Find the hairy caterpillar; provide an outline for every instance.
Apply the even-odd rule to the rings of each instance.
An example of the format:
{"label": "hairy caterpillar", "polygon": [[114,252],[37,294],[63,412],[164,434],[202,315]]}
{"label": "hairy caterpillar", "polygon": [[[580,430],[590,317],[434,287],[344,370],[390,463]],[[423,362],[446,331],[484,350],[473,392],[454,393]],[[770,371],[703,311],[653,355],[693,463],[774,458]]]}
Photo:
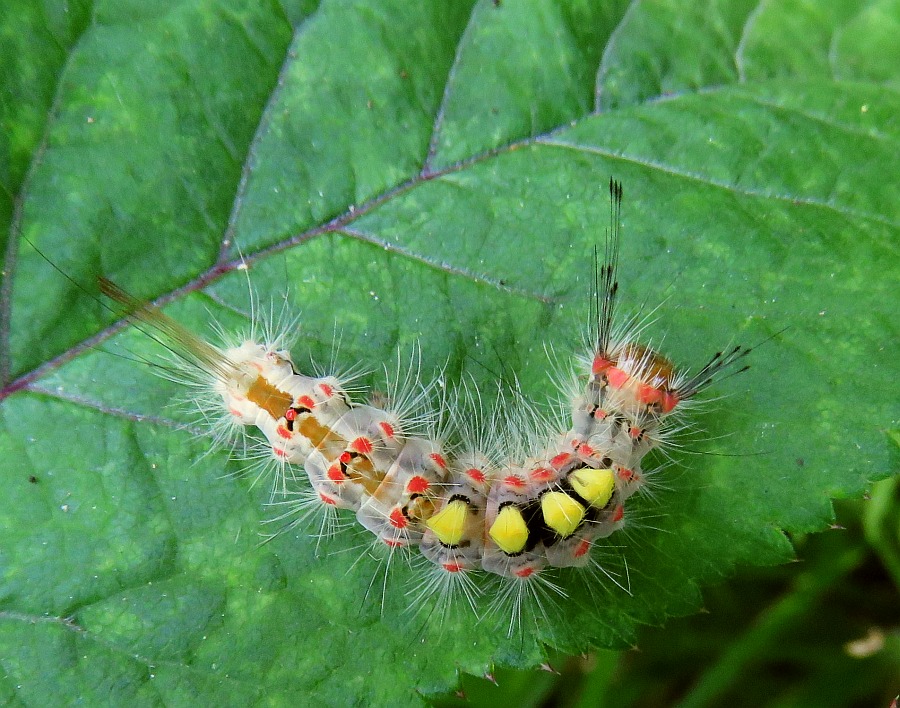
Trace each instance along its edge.
{"label": "hairy caterpillar", "polygon": [[335,531],[338,514],[350,512],[388,554],[418,548],[424,573],[411,604],[416,609],[432,594],[462,596],[474,612],[511,609],[510,632],[520,617],[524,602],[549,592],[564,595],[551,574],[554,568],[583,567],[606,573],[590,549],[623,526],[628,498],[646,487],[649,471],[641,467],[646,454],[664,444],[686,406],[724,371],[733,371],[750,350],[739,346],[715,356],[695,374],[683,374],[663,355],[637,341],[641,327],[617,325],[616,309],[622,187],[610,180],[610,220],[602,264],[595,251],[594,293],[589,340],[563,385],[566,410],[554,417],[542,414],[513,387],[500,388],[495,402],[467,386],[450,395],[420,381],[416,365],[395,377],[386,394],[361,403],[349,377],[329,371],[299,372],[287,347],[296,320],[277,323],[254,307],[250,331],[233,338],[221,332],[221,345],[207,341],[102,277],[99,289],[147,333],[165,345],[175,356],[156,371],[188,387],[217,446],[248,449],[246,433],[256,428],[264,436],[259,473],[273,477],[272,496],[283,528],[299,526],[319,514],[324,535]]}
{"label": "hairy caterpillar", "polygon": [[330,372],[299,373],[287,349],[285,328],[258,317],[244,337],[223,337],[220,345],[211,344],[107,280],[100,279],[101,290],[175,354],[173,366],[161,367],[162,373],[192,388],[201,413],[218,445],[233,446],[255,427],[265,438],[263,471],[274,468],[273,497],[284,508],[276,520],[299,526],[309,515],[322,514],[321,530],[331,531],[340,509],[350,511],[390,554],[400,549],[419,548],[426,570],[417,591],[421,597],[436,592],[462,594],[475,613],[482,614],[482,595],[489,594],[487,609],[513,606],[513,626],[525,600],[550,592],[563,594],[550,575],[553,568],[597,566],[591,546],[623,526],[627,499],[646,487],[648,472],[640,466],[647,453],[664,444],[686,406],[724,371],[736,371],[749,350],[739,346],[715,356],[695,374],[682,374],[666,357],[637,341],[640,328],[616,325],[617,276],[622,188],[610,181],[611,210],[603,261],[596,266],[589,342],[565,388],[568,409],[558,422],[541,415],[515,390],[502,391],[496,404],[484,405],[484,397],[465,389],[454,395],[433,396],[434,388],[420,383],[416,371],[398,377],[383,398],[360,403],[347,378]]}

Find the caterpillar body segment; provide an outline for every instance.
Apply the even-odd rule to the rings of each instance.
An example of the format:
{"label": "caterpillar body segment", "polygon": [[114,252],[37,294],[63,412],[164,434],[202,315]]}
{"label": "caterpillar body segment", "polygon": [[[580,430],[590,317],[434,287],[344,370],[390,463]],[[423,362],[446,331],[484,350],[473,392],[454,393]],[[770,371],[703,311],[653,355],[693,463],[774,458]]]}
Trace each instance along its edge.
{"label": "caterpillar body segment", "polygon": [[425,533],[427,521],[433,516],[445,482],[450,478],[445,453],[439,444],[428,439],[410,438],[403,447],[382,481],[374,491],[362,504],[356,514],[359,522],[390,547],[419,545]]}
{"label": "caterpillar body segment", "polygon": [[452,467],[450,477],[452,481],[444,485],[433,514],[425,523],[426,527],[420,546],[423,555],[448,573],[458,573],[467,571],[480,570],[484,550],[485,516],[488,492],[492,484],[494,471],[488,459],[475,451],[457,457],[457,464]]}
{"label": "caterpillar body segment", "polygon": [[314,450],[308,457],[305,464],[305,468],[310,485],[322,503],[334,508],[354,511],[358,509],[364,500],[365,489],[363,485],[354,480],[342,469],[339,462],[330,463],[320,451]]}
{"label": "caterpillar body segment", "polygon": [[375,470],[384,470],[381,479],[400,454],[408,439],[400,425],[382,410],[370,405],[357,405],[335,422],[334,432],[349,442],[345,451],[351,455],[366,456]]}

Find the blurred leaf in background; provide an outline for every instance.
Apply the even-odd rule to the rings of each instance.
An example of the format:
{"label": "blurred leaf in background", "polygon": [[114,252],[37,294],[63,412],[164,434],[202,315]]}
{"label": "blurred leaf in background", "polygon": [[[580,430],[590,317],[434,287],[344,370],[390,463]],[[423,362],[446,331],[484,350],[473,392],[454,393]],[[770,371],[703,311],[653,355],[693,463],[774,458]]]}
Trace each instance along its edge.
{"label": "blurred leaf in background", "polygon": [[[842,505],[844,531],[809,537],[834,523],[831,498],[857,498],[897,469],[889,438],[898,428],[896,381],[900,6],[895,0],[808,2],[387,1],[327,2],[9,0],[0,7],[0,207],[6,256],[0,300],[1,474],[8,502],[0,511],[0,697],[13,704],[187,704],[404,703],[453,688],[461,671],[494,676],[522,696],[588,705],[860,705],[889,700],[897,685],[897,491],[890,479],[873,488],[871,503]],[[728,342],[755,343],[788,328],[756,352],[751,371],[727,382],[664,473],[657,498],[643,500],[603,558],[612,572],[629,568],[631,594],[572,572],[561,577],[569,597],[547,607],[551,618],[507,639],[505,617],[478,622],[454,610],[442,622],[415,622],[407,610],[415,570],[395,563],[383,607],[370,592],[379,564],[358,549],[367,538],[355,527],[322,544],[300,528],[261,547],[258,522],[273,516],[264,489],[233,478],[245,465],[208,452],[172,399],[185,392],[151,375],[158,345],[122,323],[93,296],[97,274],[108,276],[203,334],[247,324],[248,296],[240,255],[260,296],[304,313],[295,354],[302,369],[328,360],[339,337],[339,365],[387,362],[419,341],[426,371],[446,364],[449,383],[466,374],[488,387],[497,373],[517,377],[539,403],[555,398],[544,343],[560,354],[576,347],[587,324],[592,248],[603,236],[609,175],[625,182],[626,200],[621,279],[626,310],[647,312],[663,301],[648,335],[679,363],[698,365]],[[700,583],[720,583],[738,568],[793,560],[795,538],[802,563],[749,572],[700,596]],[[501,667],[540,665],[549,646],[562,681],[547,672],[507,678]]]}

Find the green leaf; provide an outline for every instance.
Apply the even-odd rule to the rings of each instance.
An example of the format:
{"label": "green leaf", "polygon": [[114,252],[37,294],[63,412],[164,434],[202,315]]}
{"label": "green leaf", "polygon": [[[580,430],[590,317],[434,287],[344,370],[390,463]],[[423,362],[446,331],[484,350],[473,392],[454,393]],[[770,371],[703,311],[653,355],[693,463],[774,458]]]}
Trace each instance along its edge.
{"label": "green leaf", "polygon": [[[482,674],[495,662],[534,666],[548,645],[570,652],[630,645],[637,626],[698,610],[701,583],[728,575],[736,565],[782,563],[794,553],[784,533],[823,530],[832,519],[831,497],[857,496],[890,471],[886,428],[896,427],[895,365],[898,204],[895,174],[900,138],[900,92],[894,39],[900,8],[895,1],[771,4],[736,1],[630,3],[478,2],[182,2],[45,3],[17,0],[0,7],[0,213],[8,243],[2,294],[2,477],[8,501],[0,512],[0,696],[20,704],[228,704],[308,702],[394,704],[453,685],[459,670]],[[122,323],[95,297],[95,276],[108,276],[204,335],[245,326],[249,304],[242,254],[259,297],[302,312],[297,363],[327,362],[339,337],[338,364],[379,366],[420,341],[426,372],[446,364],[448,381],[469,373],[488,390],[497,375],[517,376],[528,395],[545,402],[556,396],[545,344],[562,357],[577,349],[587,323],[593,247],[604,235],[608,176],[624,181],[626,196],[621,278],[626,309],[654,313],[647,334],[680,364],[697,367],[728,342],[761,343],[748,373],[717,385],[700,427],[662,472],[656,496],[641,502],[602,559],[608,571],[630,575],[630,595],[605,578],[563,573],[567,599],[549,598],[546,621],[524,614],[525,628],[507,639],[505,617],[477,621],[454,605],[440,624],[407,611],[418,570],[398,562],[389,570],[382,610],[383,567],[363,549],[369,539],[355,525],[321,543],[302,527],[261,546],[259,521],[272,517],[265,488],[234,477],[248,466],[213,452],[172,399],[186,392],[152,374],[160,345]]]}

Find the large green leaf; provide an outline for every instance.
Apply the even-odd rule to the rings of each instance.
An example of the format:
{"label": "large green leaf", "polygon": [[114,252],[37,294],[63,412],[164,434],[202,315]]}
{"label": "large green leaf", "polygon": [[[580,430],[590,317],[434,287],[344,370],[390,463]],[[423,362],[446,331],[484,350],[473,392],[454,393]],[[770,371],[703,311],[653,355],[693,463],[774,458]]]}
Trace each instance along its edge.
{"label": "large green leaf", "polygon": [[[695,611],[702,603],[698,583],[728,574],[736,564],[783,562],[793,556],[784,532],[821,530],[833,518],[829,497],[857,495],[889,470],[886,429],[898,419],[895,382],[900,87],[896,43],[900,6],[896,1],[758,4],[739,0],[637,3],[556,2],[215,2],[211,0],[45,3],[15,0],[0,7],[0,158],[7,253],[3,292],[1,473],[8,502],[0,512],[0,696],[14,703],[296,703],[298,695],[331,704],[395,702],[451,686],[459,669],[481,674],[493,663],[539,663],[544,643],[572,652],[631,643],[636,625]],[[466,371],[488,387],[494,374],[517,375],[527,393],[542,402],[555,396],[544,344],[567,353],[586,329],[592,252],[606,222],[605,182],[612,173],[626,184],[623,298],[632,311],[662,303],[650,332],[678,362],[697,365],[728,341],[757,342],[786,329],[754,353],[751,371],[716,387],[721,396],[661,479],[657,500],[640,503],[607,555],[610,570],[630,569],[630,596],[610,582],[563,574],[568,599],[550,602],[548,622],[531,622],[507,639],[503,618],[480,623],[453,606],[442,624],[405,611],[416,570],[395,562],[381,608],[379,563],[360,549],[367,537],[353,526],[321,545],[302,527],[261,547],[258,522],[273,515],[262,487],[228,476],[247,467],[208,450],[172,399],[184,393],[147,367],[160,347],[137,330],[124,331],[91,293],[97,273],[169,306],[170,314],[206,335],[213,319],[229,329],[246,324],[247,284],[236,265],[242,252],[255,290],[303,312],[297,359],[327,361],[337,332],[342,342],[338,364],[379,364],[420,341],[426,370],[448,362],[449,381]]]}

